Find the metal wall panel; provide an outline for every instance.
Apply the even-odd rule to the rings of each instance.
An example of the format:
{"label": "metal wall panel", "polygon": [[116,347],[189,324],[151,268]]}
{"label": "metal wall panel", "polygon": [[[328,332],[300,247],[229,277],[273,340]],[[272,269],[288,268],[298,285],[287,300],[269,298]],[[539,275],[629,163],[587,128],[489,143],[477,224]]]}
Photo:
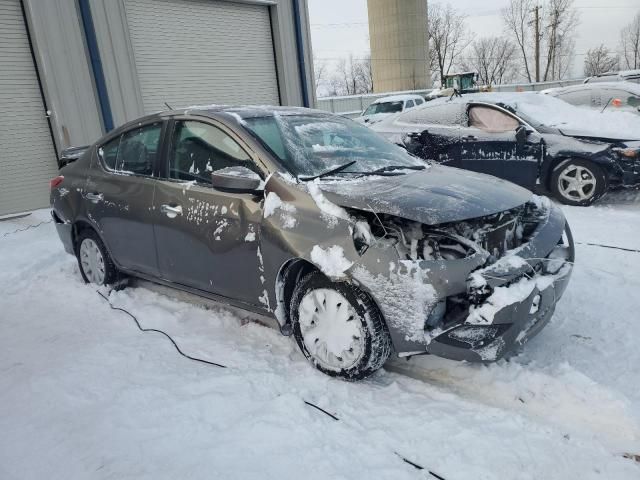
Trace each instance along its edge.
{"label": "metal wall panel", "polygon": [[200,104],[279,104],[278,86],[268,6],[208,0],[125,0],[126,15],[145,112],[149,113],[166,109],[165,102],[174,107]]}
{"label": "metal wall panel", "polygon": [[42,98],[19,0],[0,0],[0,215],[30,210],[47,206],[49,202],[49,194],[48,181],[57,174],[56,158]]}

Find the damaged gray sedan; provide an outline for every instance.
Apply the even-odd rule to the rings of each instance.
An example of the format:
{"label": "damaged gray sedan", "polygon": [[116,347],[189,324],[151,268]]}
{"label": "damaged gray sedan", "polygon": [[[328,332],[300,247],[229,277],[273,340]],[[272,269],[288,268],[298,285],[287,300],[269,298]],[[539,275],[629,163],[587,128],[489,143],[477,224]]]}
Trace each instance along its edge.
{"label": "damaged gray sedan", "polygon": [[293,335],[302,353],[323,373],[350,379],[361,379],[381,367],[393,351],[399,357],[429,353],[456,360],[495,361],[525,342],[547,324],[569,280],[574,258],[573,240],[564,216],[556,206],[520,187],[492,177],[437,165],[427,164],[357,123],[322,112],[295,108],[202,107],[151,115],[118,128],[90,147],[67,153],[60,175],[51,181],[52,214],[65,250],[77,257],[83,280],[100,285],[119,284],[129,275],[178,288],[273,318],[284,335]]}

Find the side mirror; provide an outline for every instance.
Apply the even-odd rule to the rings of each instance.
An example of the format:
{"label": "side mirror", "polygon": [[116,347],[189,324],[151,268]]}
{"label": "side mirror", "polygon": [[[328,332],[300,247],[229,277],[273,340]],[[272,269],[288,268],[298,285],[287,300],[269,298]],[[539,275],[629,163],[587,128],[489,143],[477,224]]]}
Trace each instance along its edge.
{"label": "side mirror", "polygon": [[262,189],[262,180],[258,174],[245,167],[238,166],[236,167],[229,167],[212,172],[211,176],[212,186],[216,188],[235,192],[254,193]]}
{"label": "side mirror", "polygon": [[527,137],[528,133],[526,128],[524,125],[520,125],[520,126],[516,128],[515,134],[516,142],[519,145],[524,145],[526,142]]}

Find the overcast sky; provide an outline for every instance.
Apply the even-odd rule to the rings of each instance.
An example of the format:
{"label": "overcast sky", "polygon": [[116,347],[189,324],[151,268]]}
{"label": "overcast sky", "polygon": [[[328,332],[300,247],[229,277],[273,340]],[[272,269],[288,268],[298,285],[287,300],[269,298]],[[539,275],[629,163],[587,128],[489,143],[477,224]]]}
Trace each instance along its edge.
{"label": "overcast sky", "polygon": [[[352,53],[357,57],[369,51],[367,8],[367,0],[308,0],[309,4],[313,49],[316,56],[320,58],[335,59],[345,57]],[[576,34],[576,56],[573,66],[573,76],[581,76],[585,51],[602,44],[612,49],[617,49],[620,30],[630,22],[635,14],[640,10],[640,0],[573,0],[580,16],[580,22]],[[477,37],[497,35],[503,32],[503,26],[500,16],[500,9],[508,5],[508,0],[453,0],[448,2],[458,10],[467,14],[467,26]]]}

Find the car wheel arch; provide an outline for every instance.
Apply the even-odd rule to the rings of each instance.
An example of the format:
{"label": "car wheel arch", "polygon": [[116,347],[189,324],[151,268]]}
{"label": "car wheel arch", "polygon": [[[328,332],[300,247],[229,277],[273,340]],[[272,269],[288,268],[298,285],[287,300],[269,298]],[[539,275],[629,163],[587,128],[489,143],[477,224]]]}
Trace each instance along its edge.
{"label": "car wheel arch", "polygon": [[90,230],[94,231],[99,238],[103,244],[109,255],[112,259],[114,263],[118,266],[117,260],[115,260],[109,247],[100,231],[91,223],[88,220],[80,219],[73,222],[72,233],[72,239],[74,250],[75,252],[78,247],[77,242],[80,235],[82,231],[86,230]]}
{"label": "car wheel arch", "polygon": [[284,262],[280,267],[276,276],[274,288],[277,306],[275,312],[276,318],[283,332],[288,335],[292,332],[290,328],[291,322],[289,312],[289,307],[296,284],[303,276],[313,271],[319,271],[318,267],[306,259],[299,257],[294,257]]}

